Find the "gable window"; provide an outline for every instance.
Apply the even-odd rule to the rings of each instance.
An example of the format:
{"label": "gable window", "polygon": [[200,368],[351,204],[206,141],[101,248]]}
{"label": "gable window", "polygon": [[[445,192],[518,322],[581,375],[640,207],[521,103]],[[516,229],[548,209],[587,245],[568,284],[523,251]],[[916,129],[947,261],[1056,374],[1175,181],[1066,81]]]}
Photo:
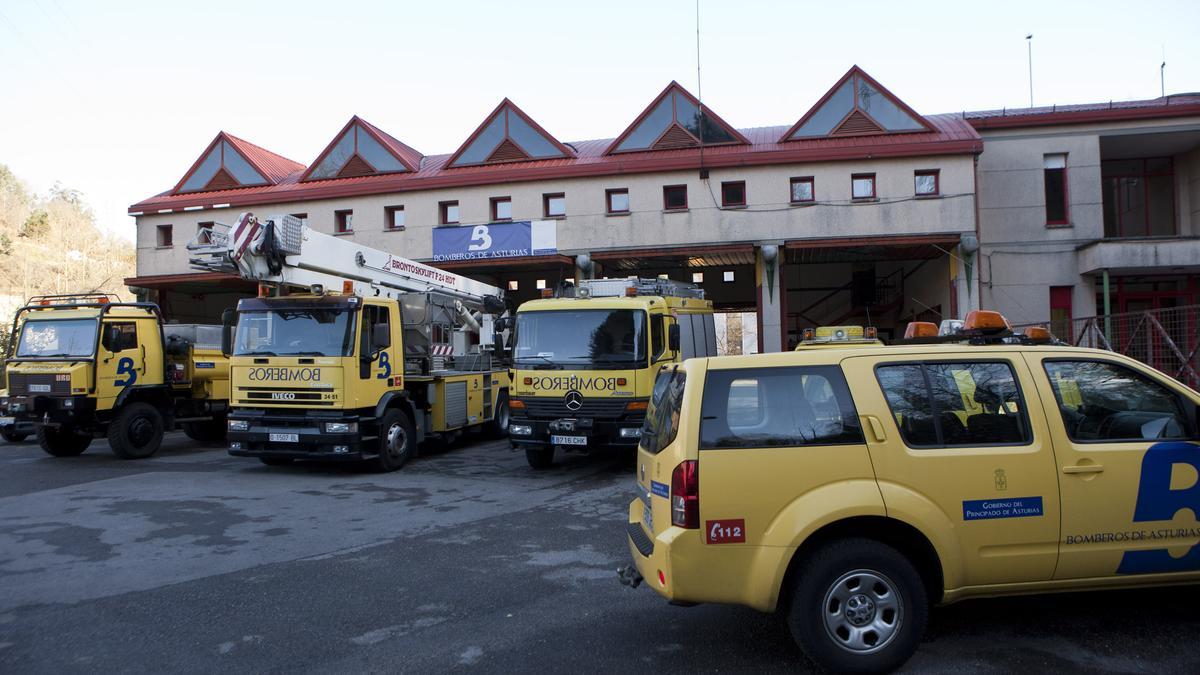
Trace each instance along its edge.
{"label": "gable window", "polygon": [[746,189],[744,181],[731,181],[721,183],[722,206],[726,207],[746,206]]}
{"label": "gable window", "polygon": [[404,206],[398,205],[385,207],[385,230],[399,231],[405,229],[405,213]]}
{"label": "gable window", "polygon": [[622,189],[610,189],[606,190],[606,210],[608,214],[614,214],[629,213],[630,207],[628,189],[620,188]]}
{"label": "gable window", "polygon": [[442,225],[453,225],[459,223],[459,202],[456,200],[452,201],[444,201],[439,203],[439,223]]}
{"label": "gable window", "polygon": [[914,172],[914,192],[916,196],[935,196],[940,194],[940,183],[939,170],[920,170]]}
{"label": "gable window", "polygon": [[670,149],[708,145],[747,143],[745,138],[687,92],[673,82],[650,106],[610,147],[607,153],[636,151]]}
{"label": "gable window", "polygon": [[407,162],[400,158],[406,153],[410,156],[416,152],[374,128],[368,129],[368,124],[355,117],[347,125],[338,136],[323,152],[302,179],[303,181],[322,180],[391,173],[399,173],[413,170],[411,156]]}
{"label": "gable window", "polygon": [[794,204],[807,203],[815,201],[814,178],[810,176],[806,177],[794,177],[790,179],[790,201]]}
{"label": "gable window", "polygon": [[858,200],[874,199],[876,197],[875,176],[874,172],[867,174],[856,174],[852,175],[852,198]]}
{"label": "gable window", "polygon": [[548,218],[563,217],[566,215],[566,202],[564,193],[549,193],[543,195],[544,216]]}
{"label": "gable window", "polygon": [[1067,178],[1067,154],[1045,154],[1044,159],[1044,184],[1046,225],[1068,225]]}
{"label": "gable window", "polygon": [[164,248],[173,246],[173,225],[168,224],[166,225],[158,225],[156,229],[156,245],[160,248]]}
{"label": "gable window", "polygon": [[512,204],[511,197],[494,197],[490,199],[491,213],[491,219],[494,221],[507,221],[512,219]]}
{"label": "gable window", "polygon": [[353,231],[353,210],[337,210],[335,213],[335,233],[348,233]]}
{"label": "gable window", "polygon": [[226,134],[220,133],[202,157],[175,189],[175,193],[214,191],[250,186],[265,185],[271,183],[256,166],[252,164]]}
{"label": "gable window", "polygon": [[672,185],[663,187],[664,210],[685,210],[688,208],[687,195],[687,185]]}
{"label": "gable window", "polygon": [[932,129],[924,119],[858,68],[854,67],[800,120],[784,134],[783,141],[830,136],[856,136],[874,134],[928,131]]}
{"label": "gable window", "polygon": [[570,149],[555,139],[506,98],[484,121],[446,163],[446,167],[451,167],[569,157],[573,154]]}

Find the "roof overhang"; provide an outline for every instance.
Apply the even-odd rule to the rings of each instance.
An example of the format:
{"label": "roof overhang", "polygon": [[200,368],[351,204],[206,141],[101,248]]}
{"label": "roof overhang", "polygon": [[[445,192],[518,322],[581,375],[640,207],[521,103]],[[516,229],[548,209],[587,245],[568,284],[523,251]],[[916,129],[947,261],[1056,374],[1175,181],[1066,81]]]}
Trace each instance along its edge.
{"label": "roof overhang", "polygon": [[1200,116],[1200,103],[1135,107],[1118,107],[1077,110],[1072,109],[1041,111],[1035,113],[1015,111],[992,116],[972,117],[968,114],[966,118],[969,124],[978,130],[1081,124],[1121,121],[1148,120],[1168,118]]}
{"label": "roof overhang", "polygon": [[1130,275],[1139,274],[1168,274],[1195,273],[1200,271],[1200,238],[1164,237],[1096,241],[1077,248],[1079,275],[1099,275],[1106,271],[1112,274]]}

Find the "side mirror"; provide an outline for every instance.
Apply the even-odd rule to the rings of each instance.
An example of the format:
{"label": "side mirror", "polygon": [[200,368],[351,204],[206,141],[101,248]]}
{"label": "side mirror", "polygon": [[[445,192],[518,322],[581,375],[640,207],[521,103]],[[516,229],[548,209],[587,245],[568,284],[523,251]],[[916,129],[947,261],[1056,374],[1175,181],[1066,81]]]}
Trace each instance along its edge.
{"label": "side mirror", "polygon": [[371,336],[371,351],[373,355],[381,350],[390,346],[390,326],[386,324],[377,324],[373,326]]}
{"label": "side mirror", "polygon": [[232,354],[233,348],[233,341],[234,323],[236,312],[230,308],[223,310],[222,317],[221,350],[223,355],[227,358]]}
{"label": "side mirror", "polygon": [[679,324],[673,323],[668,328],[668,348],[673,351],[679,351],[681,344],[681,332]]}

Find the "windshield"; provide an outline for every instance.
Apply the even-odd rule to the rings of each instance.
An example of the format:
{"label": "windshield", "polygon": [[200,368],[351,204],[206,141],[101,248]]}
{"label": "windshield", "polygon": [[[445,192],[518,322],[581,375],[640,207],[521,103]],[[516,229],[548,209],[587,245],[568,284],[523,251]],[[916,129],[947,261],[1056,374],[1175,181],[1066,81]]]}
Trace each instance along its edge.
{"label": "windshield", "polygon": [[515,357],[516,365],[532,368],[639,368],[648,365],[645,323],[645,312],[640,310],[597,310],[556,310],[519,313],[517,317]]}
{"label": "windshield", "polygon": [[292,355],[319,356],[347,356],[353,354],[354,323],[351,319],[354,311],[342,308],[333,309],[307,308],[289,309],[282,308],[273,310],[239,312],[234,353],[238,356],[269,356]]}
{"label": "windshield", "polygon": [[34,320],[26,321],[22,328],[16,353],[16,357],[88,357],[93,355],[96,343],[96,332],[97,322],[93,319],[72,319],[68,320]]}

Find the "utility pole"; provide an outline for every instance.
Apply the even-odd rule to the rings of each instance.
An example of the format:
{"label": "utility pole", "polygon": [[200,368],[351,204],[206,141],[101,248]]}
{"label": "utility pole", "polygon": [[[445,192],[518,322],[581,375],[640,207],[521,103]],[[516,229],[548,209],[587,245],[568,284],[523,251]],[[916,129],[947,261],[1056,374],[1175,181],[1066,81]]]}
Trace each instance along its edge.
{"label": "utility pole", "polygon": [[1030,108],[1034,107],[1033,84],[1032,55],[1032,42],[1033,34],[1027,34],[1026,36],[1028,57],[1029,87]]}

